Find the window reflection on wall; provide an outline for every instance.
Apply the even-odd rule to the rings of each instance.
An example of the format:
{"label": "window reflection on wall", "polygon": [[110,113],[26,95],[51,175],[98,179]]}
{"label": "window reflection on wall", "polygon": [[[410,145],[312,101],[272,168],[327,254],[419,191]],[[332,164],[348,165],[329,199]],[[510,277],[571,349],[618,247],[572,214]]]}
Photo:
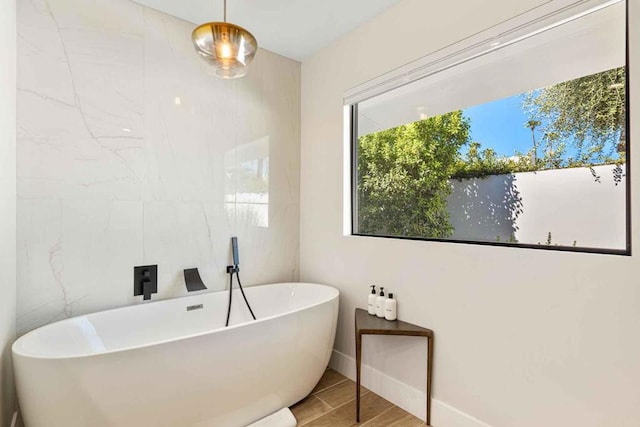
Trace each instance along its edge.
{"label": "window reflection on wall", "polygon": [[228,215],[235,212],[237,220],[241,223],[253,226],[267,228],[269,224],[269,135],[242,145],[225,153],[226,187],[225,203]]}

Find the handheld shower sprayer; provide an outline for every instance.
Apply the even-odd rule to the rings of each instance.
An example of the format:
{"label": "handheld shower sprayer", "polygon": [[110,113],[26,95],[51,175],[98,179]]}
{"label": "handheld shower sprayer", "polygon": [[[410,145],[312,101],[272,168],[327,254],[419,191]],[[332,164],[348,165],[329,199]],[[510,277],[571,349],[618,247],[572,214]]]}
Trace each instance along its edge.
{"label": "handheld shower sprayer", "polygon": [[239,261],[238,244],[238,240],[235,236],[231,238],[232,249],[233,259],[233,264],[236,269],[236,272],[240,271],[239,270]]}

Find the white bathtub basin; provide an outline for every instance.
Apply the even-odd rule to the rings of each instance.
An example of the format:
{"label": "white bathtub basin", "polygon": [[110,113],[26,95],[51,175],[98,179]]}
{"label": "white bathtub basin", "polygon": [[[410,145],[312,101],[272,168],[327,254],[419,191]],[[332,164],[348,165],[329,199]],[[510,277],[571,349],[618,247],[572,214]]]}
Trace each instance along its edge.
{"label": "white bathtub basin", "polygon": [[71,318],[39,328],[19,338],[12,346],[19,401],[26,427],[187,426],[244,426],[304,398],[318,381],[327,366],[334,342],[338,309],[338,290],[329,286],[299,283],[282,283],[246,288],[246,293],[258,320],[252,320],[239,292],[234,290],[231,326],[224,328],[228,292],[210,293],[144,304]]}

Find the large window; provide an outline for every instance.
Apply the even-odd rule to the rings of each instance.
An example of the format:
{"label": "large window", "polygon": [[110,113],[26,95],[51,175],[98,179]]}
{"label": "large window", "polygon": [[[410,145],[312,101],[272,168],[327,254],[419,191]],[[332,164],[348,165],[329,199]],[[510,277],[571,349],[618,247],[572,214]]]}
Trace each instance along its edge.
{"label": "large window", "polygon": [[352,190],[352,234],[361,235],[410,238],[623,254],[629,254],[628,125],[626,10],[625,1],[583,1],[556,11],[549,11],[533,20],[478,43],[458,44],[457,51],[441,53],[404,74],[423,73],[408,84],[398,84],[398,75],[383,79],[358,92],[361,99],[351,100]]}

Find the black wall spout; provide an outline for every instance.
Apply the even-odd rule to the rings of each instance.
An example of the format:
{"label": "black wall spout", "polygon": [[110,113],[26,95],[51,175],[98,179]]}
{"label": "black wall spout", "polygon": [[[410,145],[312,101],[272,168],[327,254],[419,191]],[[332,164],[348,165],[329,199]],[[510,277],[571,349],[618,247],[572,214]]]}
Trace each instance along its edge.
{"label": "black wall spout", "polygon": [[192,268],[188,269],[183,270],[185,282],[188,292],[199,291],[207,289],[202,280],[200,276],[197,268]]}

